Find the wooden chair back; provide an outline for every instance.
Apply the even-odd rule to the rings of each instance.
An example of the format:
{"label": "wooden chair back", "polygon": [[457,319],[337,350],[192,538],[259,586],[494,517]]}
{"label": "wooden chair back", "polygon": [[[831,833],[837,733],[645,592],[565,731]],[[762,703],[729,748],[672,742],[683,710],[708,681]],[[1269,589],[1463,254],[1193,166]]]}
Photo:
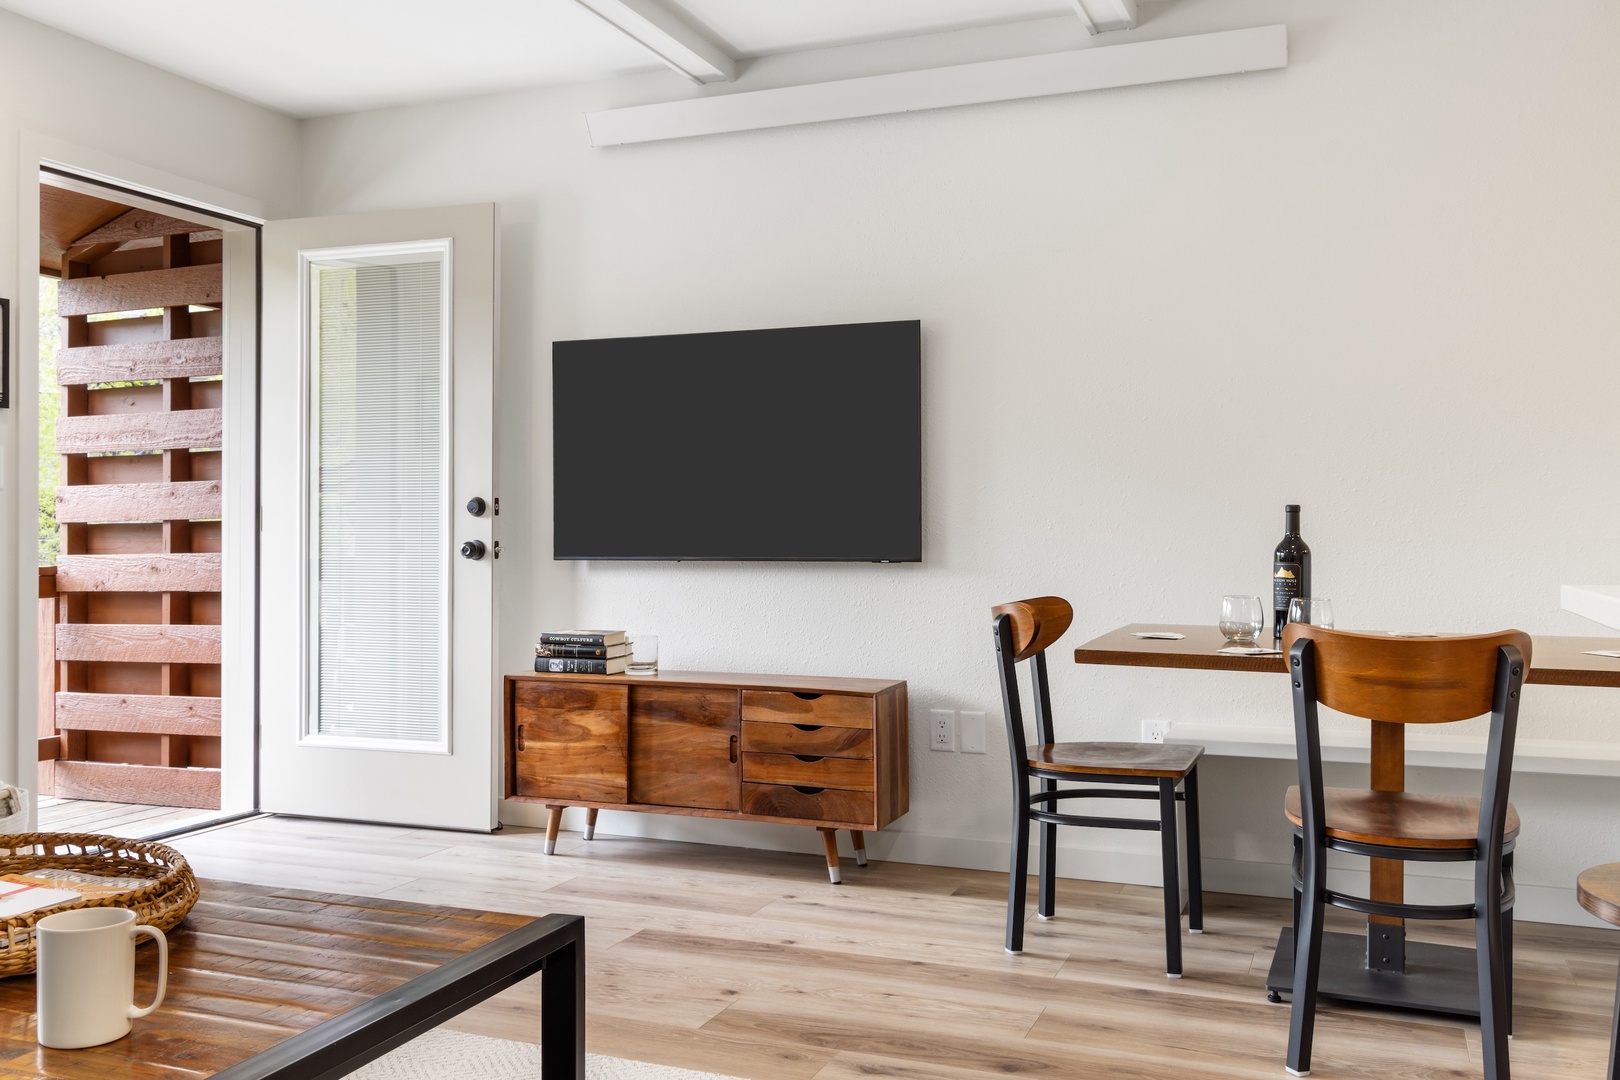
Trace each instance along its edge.
{"label": "wooden chair back", "polygon": [[1500,646],[1516,646],[1527,666],[1531,658],[1531,637],[1515,630],[1483,635],[1427,638],[1407,638],[1332,630],[1294,622],[1285,627],[1282,646],[1285,655],[1291,655],[1295,642],[1305,638],[1313,643],[1316,700],[1335,711],[1368,719],[1400,724],[1445,723],[1478,717],[1492,711]]}
{"label": "wooden chair back", "polygon": [[1045,662],[1045,650],[1059,639],[1073,621],[1073,607],[1062,598],[1049,596],[1001,604],[992,608],[992,627],[996,642],[998,668],[1015,779],[1021,777],[1027,764],[1027,748],[1017,677],[1017,663],[1032,660],[1032,689],[1037,743],[1042,745],[1054,742],[1054,729],[1049,682]]}
{"label": "wooden chair back", "polygon": [[992,619],[1005,614],[1010,617],[1015,662],[1023,661],[1053,645],[1066,631],[1073,622],[1073,607],[1060,597],[1048,596],[1001,604],[992,608]]}

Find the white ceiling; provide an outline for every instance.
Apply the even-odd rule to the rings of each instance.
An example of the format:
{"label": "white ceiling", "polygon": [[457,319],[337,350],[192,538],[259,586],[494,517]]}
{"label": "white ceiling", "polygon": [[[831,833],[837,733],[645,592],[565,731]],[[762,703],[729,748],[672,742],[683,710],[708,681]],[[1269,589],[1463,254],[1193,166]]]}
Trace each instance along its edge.
{"label": "white ceiling", "polygon": [[[573,0],[219,0],[0,0],[0,7],[203,84],[301,118],[664,69],[654,55]],[[664,0],[664,7],[737,59],[1075,13],[1074,0]]]}

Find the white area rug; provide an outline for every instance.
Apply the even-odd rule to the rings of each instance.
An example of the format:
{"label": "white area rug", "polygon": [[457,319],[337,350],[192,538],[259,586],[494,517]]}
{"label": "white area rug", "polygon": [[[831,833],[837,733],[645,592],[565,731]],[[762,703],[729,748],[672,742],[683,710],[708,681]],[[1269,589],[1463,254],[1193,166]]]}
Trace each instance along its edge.
{"label": "white area rug", "polygon": [[[540,1047],[535,1044],[493,1038],[437,1028],[349,1075],[352,1080],[534,1080],[540,1074]],[[737,1078],[597,1055],[587,1055],[586,1080],[733,1080]]]}

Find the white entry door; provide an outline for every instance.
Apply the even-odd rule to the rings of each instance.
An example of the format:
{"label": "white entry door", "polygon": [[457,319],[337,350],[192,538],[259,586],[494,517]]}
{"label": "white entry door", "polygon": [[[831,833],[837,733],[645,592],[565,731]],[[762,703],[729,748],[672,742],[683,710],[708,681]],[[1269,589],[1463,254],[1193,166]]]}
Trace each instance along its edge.
{"label": "white entry door", "polygon": [[496,222],[492,204],[271,222],[264,228],[261,407],[260,808],[276,813],[489,831],[498,823],[497,679],[493,635],[494,518],[492,409],[495,366]]}

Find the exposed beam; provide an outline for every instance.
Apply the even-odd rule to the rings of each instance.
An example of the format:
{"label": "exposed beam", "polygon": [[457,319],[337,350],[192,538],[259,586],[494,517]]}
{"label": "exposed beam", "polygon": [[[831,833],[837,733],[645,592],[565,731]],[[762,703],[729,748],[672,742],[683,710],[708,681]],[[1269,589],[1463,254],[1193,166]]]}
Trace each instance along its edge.
{"label": "exposed beam", "polygon": [[586,113],[592,146],[616,145],[1027,98],[1281,68],[1287,66],[1287,27],[1277,25],[875,76],[698,98]]}
{"label": "exposed beam", "polygon": [[1089,34],[1094,34],[1134,28],[1138,22],[1137,0],[1070,0],[1072,6]]}
{"label": "exposed beam", "polygon": [[734,80],[736,63],[720,47],[688,24],[658,0],[575,0],[583,7],[647,50],[679,74],[698,84]]}

